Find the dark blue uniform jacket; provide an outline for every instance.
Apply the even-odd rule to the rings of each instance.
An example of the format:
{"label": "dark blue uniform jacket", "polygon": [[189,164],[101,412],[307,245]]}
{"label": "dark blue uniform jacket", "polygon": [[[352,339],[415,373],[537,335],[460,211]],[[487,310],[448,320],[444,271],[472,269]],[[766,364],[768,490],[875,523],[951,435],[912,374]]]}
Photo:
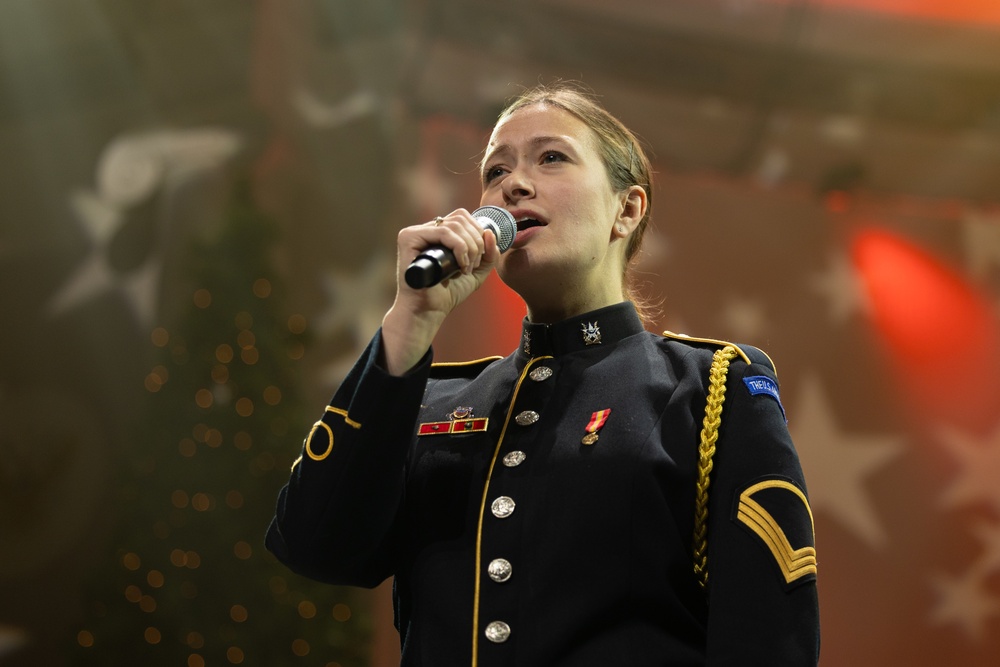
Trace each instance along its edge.
{"label": "dark blue uniform jacket", "polygon": [[764,354],[750,347],[737,348],[726,375],[724,400],[707,489],[705,545],[707,584],[693,570],[699,458],[713,356],[724,344],[646,332],[630,303],[622,303],[552,325],[525,324],[519,349],[508,357],[432,367],[430,354],[405,377],[391,377],[380,367],[381,337],[377,334],[305,441],[303,452],[281,494],[265,543],[291,570],[325,582],[371,587],[394,575],[396,615],[404,666],[637,667],[701,665],[814,665],[818,662],[819,630],[813,524],[801,469],[787,429],[772,365]]}

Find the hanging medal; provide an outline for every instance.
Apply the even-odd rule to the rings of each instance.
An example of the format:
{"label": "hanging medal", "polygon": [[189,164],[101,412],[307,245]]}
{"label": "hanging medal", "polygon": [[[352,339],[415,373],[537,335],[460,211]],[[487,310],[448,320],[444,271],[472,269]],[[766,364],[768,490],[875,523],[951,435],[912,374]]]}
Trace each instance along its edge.
{"label": "hanging medal", "polygon": [[610,408],[594,412],[586,428],[586,432],[581,441],[583,445],[592,445],[598,441],[599,437],[599,431],[606,422],[611,412]]}

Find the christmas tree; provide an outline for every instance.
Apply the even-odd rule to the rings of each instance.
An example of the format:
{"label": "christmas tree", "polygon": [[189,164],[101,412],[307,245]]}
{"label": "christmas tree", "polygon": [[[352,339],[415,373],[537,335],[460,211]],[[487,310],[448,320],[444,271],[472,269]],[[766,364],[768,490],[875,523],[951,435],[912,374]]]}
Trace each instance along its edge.
{"label": "christmas tree", "polygon": [[118,501],[120,518],[106,566],[94,573],[86,617],[70,648],[73,665],[270,665],[318,665],[352,667],[367,664],[372,630],[368,595],[353,589],[317,584],[290,573],[262,547],[276,496],[312,420],[299,399],[297,365],[303,356],[308,330],[304,316],[283,313],[283,293],[270,257],[277,239],[276,226],[254,206],[248,185],[235,185],[226,217],[210,236],[198,238],[190,252],[190,296],[170,327],[157,327],[150,336],[156,360],[145,380],[149,412],[134,425],[134,446],[124,463]]}

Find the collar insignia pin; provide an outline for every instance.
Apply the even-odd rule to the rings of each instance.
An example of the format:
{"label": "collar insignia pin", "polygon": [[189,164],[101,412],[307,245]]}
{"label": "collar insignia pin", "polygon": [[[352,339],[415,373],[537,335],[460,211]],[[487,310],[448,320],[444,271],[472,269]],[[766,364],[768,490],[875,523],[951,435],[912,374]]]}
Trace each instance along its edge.
{"label": "collar insignia pin", "polygon": [[526,354],[531,355],[531,337],[529,331],[525,330],[523,333],[523,349]]}
{"label": "collar insignia pin", "polygon": [[597,321],[590,323],[582,324],[582,334],[585,345],[601,344],[601,334]]}

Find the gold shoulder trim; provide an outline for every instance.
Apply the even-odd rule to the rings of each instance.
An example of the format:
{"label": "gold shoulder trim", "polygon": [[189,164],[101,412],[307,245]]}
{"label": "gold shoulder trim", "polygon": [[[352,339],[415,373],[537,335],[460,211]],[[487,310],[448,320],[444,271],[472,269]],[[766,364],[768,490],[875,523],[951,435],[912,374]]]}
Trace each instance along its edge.
{"label": "gold shoulder trim", "polygon": [[737,517],[761,539],[771,552],[780,568],[787,585],[802,577],[817,573],[816,549],[811,546],[804,546],[797,549],[793,548],[782,528],[770,513],[759,503],[752,496],[760,490],[771,488],[780,488],[793,493],[803,504],[807,512],[814,531],[813,516],[807,499],[802,491],[792,483],[780,480],[766,480],[750,487],[741,493]]}
{"label": "gold shoulder trim", "polygon": [[436,362],[432,363],[432,368],[443,367],[454,367],[469,366],[487,362],[490,362],[502,359],[503,357],[499,355],[494,355],[473,360],[454,362]]}
{"label": "gold shoulder trim", "polygon": [[482,358],[467,361],[451,362],[439,362],[431,364],[430,377],[433,379],[442,379],[471,378],[480,372],[490,364],[504,358],[501,356],[490,356]]}
{"label": "gold shoulder trim", "polygon": [[325,411],[329,412],[343,416],[346,424],[355,429],[361,429],[361,424],[349,418],[347,411],[339,408],[328,406]]}
{"label": "gold shoulder trim", "polygon": [[665,329],[662,333],[662,336],[676,340],[712,344],[721,347],[731,346],[746,364],[750,365],[751,361],[747,355],[743,352],[737,344],[727,341],[717,339],[693,337],[686,334],[676,333]]}
{"label": "gold shoulder trim", "polygon": [[763,349],[757,348],[758,351],[765,356],[770,364],[773,373],[777,378],[777,371],[776,366],[772,358]]}

